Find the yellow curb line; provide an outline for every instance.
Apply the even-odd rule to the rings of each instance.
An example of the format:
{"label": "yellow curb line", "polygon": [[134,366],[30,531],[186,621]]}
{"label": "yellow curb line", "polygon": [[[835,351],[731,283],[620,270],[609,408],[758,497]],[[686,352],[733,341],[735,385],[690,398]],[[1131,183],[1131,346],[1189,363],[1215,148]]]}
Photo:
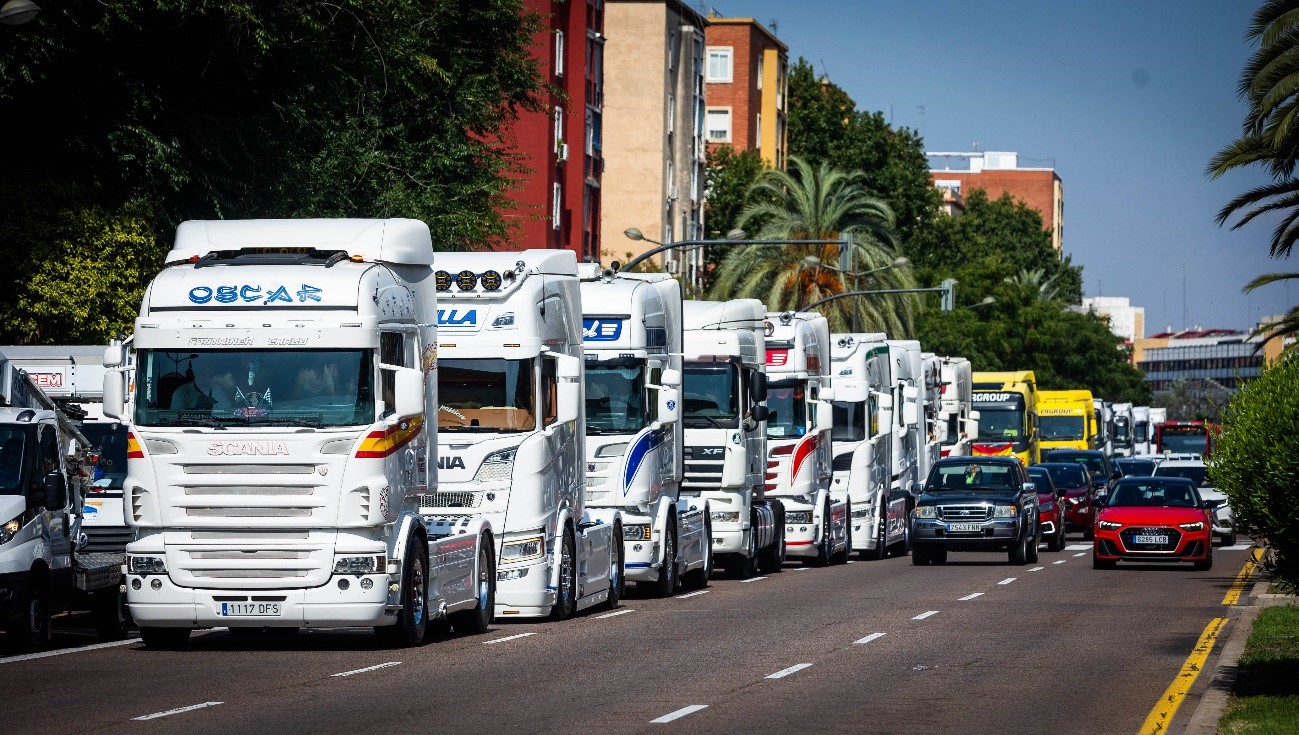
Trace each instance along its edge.
{"label": "yellow curb line", "polygon": [[1184,698],[1194,683],[1213,647],[1218,634],[1228,621],[1228,618],[1214,618],[1206,627],[1173,682],[1165,691],[1160,700],[1152,710],[1139,730],[1138,735],[1153,735],[1166,732],[1168,726]]}
{"label": "yellow curb line", "polygon": [[1222,605],[1234,605],[1238,603],[1245,586],[1258,564],[1258,553],[1259,549],[1251,549],[1250,557],[1245,563],[1228,590],[1222,601]]}

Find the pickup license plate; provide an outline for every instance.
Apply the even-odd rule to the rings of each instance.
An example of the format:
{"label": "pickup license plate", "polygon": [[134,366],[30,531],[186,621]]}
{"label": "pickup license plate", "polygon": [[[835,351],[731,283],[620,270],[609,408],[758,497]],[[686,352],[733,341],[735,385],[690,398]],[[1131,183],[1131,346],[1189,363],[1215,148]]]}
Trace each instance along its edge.
{"label": "pickup license plate", "polygon": [[978,532],[982,530],[982,524],[974,523],[952,523],[947,526],[947,532]]}
{"label": "pickup license plate", "polygon": [[1133,537],[1133,542],[1139,544],[1163,545],[1169,543],[1169,537],[1165,535],[1137,535]]}
{"label": "pickup license plate", "polygon": [[281,602],[253,602],[249,603],[229,602],[221,602],[218,611],[218,615],[224,617],[276,617],[281,616]]}

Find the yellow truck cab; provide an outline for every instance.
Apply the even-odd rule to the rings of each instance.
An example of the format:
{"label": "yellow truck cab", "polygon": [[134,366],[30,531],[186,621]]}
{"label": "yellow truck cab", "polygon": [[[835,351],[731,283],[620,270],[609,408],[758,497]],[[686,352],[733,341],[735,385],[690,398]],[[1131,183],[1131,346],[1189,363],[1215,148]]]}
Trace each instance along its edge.
{"label": "yellow truck cab", "polygon": [[972,375],[974,408],[980,412],[978,436],[972,443],[970,454],[974,456],[1017,456],[1025,466],[1040,462],[1036,381],[1033,371],[1008,371],[1004,372],[976,372]]}
{"label": "yellow truck cab", "polygon": [[1097,430],[1092,393],[1088,390],[1043,390],[1038,392],[1037,400],[1041,449],[1043,453],[1053,449],[1065,448],[1072,449],[1097,449]]}

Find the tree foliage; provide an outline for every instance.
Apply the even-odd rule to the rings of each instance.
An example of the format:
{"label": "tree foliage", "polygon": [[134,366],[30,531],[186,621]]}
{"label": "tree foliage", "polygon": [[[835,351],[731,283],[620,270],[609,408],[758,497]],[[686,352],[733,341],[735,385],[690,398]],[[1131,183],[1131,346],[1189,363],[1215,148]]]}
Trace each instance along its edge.
{"label": "tree foliage", "polygon": [[1210,473],[1216,487],[1226,494],[1238,526],[1266,543],[1271,553],[1265,556],[1265,563],[1277,581],[1284,583],[1292,592],[1299,588],[1299,463],[1294,460],[1299,454],[1299,359],[1287,359],[1267,368],[1261,377],[1246,384],[1230,402],[1225,415],[1226,429],[1218,440]]}
{"label": "tree foliage", "polygon": [[[707,165],[705,175],[707,198],[707,213],[708,239],[724,239],[735,229],[748,200],[750,190],[767,167],[759,152],[755,150],[737,151],[729,145],[722,145],[708,153]],[[719,272],[719,267],[731,250],[729,246],[717,246],[706,247],[704,286],[705,290],[711,289]]]}
{"label": "tree foliage", "polygon": [[[523,12],[520,0],[393,0],[389,2],[282,0],[255,3],[208,0],[69,0],[47,8],[34,22],[8,31],[0,51],[0,116],[23,131],[24,144],[8,152],[0,182],[10,201],[0,224],[4,251],[25,285],[0,298],[0,340],[66,340],[67,333],[51,332],[49,318],[72,319],[84,311],[87,294],[130,299],[158,266],[173,227],[182,219],[317,216],[415,217],[429,223],[438,247],[466,247],[505,233],[495,208],[518,161],[491,141],[520,108],[531,107],[540,81],[527,48],[538,19]],[[79,334],[88,341],[104,341],[126,325],[115,307],[106,321],[89,320]],[[64,278],[86,279],[70,289]]]}

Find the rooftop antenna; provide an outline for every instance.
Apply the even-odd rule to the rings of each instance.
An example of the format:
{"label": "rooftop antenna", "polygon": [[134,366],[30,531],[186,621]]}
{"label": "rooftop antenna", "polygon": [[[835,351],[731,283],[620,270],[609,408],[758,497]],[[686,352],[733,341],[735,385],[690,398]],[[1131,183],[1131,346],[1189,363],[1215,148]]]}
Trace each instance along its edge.
{"label": "rooftop antenna", "polygon": [[769,23],[770,29],[773,35],[778,35],[778,21],[774,18],[770,18]]}
{"label": "rooftop antenna", "polygon": [[1186,272],[1186,266],[1183,262],[1182,271],[1183,269],[1182,290],[1183,314],[1183,329],[1186,329],[1189,322],[1189,313],[1187,305]]}

